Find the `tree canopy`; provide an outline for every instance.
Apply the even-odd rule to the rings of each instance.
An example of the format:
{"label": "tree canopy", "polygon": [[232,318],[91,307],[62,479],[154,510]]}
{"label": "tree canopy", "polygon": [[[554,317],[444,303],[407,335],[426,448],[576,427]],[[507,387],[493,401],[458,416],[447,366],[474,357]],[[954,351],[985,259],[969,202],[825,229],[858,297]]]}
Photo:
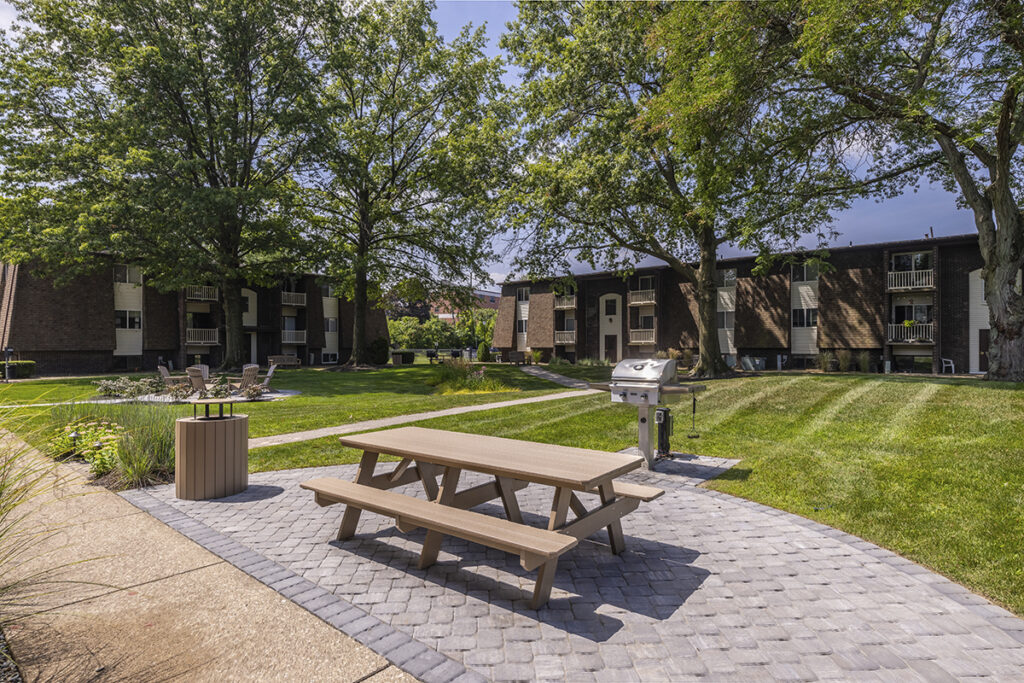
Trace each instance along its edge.
{"label": "tree canopy", "polygon": [[97,254],[109,254],[143,267],[149,283],[167,290],[206,280],[220,284],[226,313],[226,366],[238,365],[243,357],[240,295],[243,282],[264,282],[297,266],[304,244],[297,226],[294,166],[307,144],[310,130],[305,99],[313,80],[309,51],[309,7],[301,0],[191,0],[94,2],[54,0],[15,0],[19,22],[0,45],[0,257],[17,261],[33,259],[52,274],[67,275],[92,266]]}
{"label": "tree canopy", "polygon": [[355,14],[336,8],[326,10],[323,31],[325,77],[319,90],[317,144],[304,175],[309,187],[306,197],[321,235],[326,268],[346,288],[355,301],[353,362],[362,362],[365,351],[364,325],[367,303],[395,284],[419,290],[410,298],[432,298],[443,291],[448,298],[465,299],[470,289],[459,284],[486,279],[483,266],[490,256],[496,216],[489,195],[506,156],[499,60],[483,56],[484,32],[467,28],[450,42],[443,41],[430,14],[433,2],[367,3]]}

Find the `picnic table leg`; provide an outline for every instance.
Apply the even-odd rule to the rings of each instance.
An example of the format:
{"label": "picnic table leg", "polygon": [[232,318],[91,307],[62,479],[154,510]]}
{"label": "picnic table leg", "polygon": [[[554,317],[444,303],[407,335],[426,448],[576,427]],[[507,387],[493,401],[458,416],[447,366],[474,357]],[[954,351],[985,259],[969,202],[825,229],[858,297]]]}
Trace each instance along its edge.
{"label": "picnic table leg", "polygon": [[496,477],[496,481],[508,521],[523,523],[521,513],[512,483],[510,479],[503,477]]}
{"label": "picnic table leg", "polygon": [[572,495],[572,490],[564,487],[558,487],[553,498],[549,519],[548,530],[554,530],[560,528],[565,524]]}
{"label": "picnic table leg", "polygon": [[[617,519],[607,526],[610,544],[613,554],[619,554],[625,550],[623,534],[620,519]],[[599,486],[600,497],[603,505],[614,502],[616,498],[611,483],[607,483]]]}
{"label": "picnic table leg", "polygon": [[[362,510],[347,504],[336,540],[341,541],[349,538],[354,535]],[[364,451],[356,476],[356,483],[368,485],[372,479],[378,459],[378,453]]]}
{"label": "picnic table leg", "polygon": [[416,467],[426,495],[429,500],[436,500],[438,496],[438,488],[436,478],[437,476],[432,464],[423,462],[417,462]]}
{"label": "picnic table leg", "polygon": [[531,609],[538,609],[548,601],[553,584],[554,575],[556,571],[557,557],[544,563],[539,569],[534,591],[530,604]]}
{"label": "picnic table leg", "polygon": [[[441,487],[435,502],[441,505],[450,505],[454,499],[460,475],[462,469],[455,467],[445,467]],[[437,559],[443,534],[433,530],[428,530],[425,536],[418,567],[424,569],[433,565]]]}

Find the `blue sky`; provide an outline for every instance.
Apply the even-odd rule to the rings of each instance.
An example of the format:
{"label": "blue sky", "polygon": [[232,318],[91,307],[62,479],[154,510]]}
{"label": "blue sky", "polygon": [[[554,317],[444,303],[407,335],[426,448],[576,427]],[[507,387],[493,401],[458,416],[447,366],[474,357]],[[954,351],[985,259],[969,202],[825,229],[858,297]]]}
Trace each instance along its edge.
{"label": "blue sky", "polygon": [[[838,216],[836,227],[840,234],[833,246],[845,246],[851,242],[858,244],[924,237],[932,229],[936,236],[975,233],[975,226],[970,212],[956,207],[956,198],[939,186],[925,184],[916,192],[909,191],[900,197],[882,202],[871,200],[859,200],[847,211]],[[515,18],[516,9],[511,2],[478,0],[439,0],[434,15],[441,33],[447,38],[454,37],[467,22],[476,26],[485,25],[488,42],[487,53],[492,56],[502,54],[497,42],[507,22]],[[0,26],[6,27],[14,19],[14,12],[10,5],[0,0]],[[509,273],[508,264],[498,262],[491,265],[492,276],[499,280]],[[514,83],[519,79],[511,66],[505,82]],[[740,254],[736,249],[723,249],[723,254],[728,256]]]}

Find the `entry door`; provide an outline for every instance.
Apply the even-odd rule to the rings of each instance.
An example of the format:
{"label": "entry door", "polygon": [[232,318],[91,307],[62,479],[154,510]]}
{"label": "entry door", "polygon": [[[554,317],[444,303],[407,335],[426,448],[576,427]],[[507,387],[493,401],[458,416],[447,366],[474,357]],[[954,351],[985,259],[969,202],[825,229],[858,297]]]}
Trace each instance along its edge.
{"label": "entry door", "polygon": [[604,359],[613,364],[618,362],[617,353],[618,339],[618,335],[605,335],[605,341],[604,346],[605,354]]}
{"label": "entry door", "polygon": [[988,356],[987,356],[989,348],[989,329],[978,329],[979,353],[979,372],[988,372]]}

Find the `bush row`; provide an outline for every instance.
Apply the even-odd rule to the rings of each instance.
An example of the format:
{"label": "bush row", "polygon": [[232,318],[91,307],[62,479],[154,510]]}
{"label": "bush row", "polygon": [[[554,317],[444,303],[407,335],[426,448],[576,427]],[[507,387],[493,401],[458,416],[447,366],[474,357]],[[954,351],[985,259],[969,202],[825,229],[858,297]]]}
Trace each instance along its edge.
{"label": "bush row", "polygon": [[[35,374],[35,361],[27,360],[21,360],[17,361],[10,361],[10,365],[14,372],[14,379],[21,379],[30,377]],[[8,363],[5,361],[0,361],[0,378],[6,378],[6,371]]]}

